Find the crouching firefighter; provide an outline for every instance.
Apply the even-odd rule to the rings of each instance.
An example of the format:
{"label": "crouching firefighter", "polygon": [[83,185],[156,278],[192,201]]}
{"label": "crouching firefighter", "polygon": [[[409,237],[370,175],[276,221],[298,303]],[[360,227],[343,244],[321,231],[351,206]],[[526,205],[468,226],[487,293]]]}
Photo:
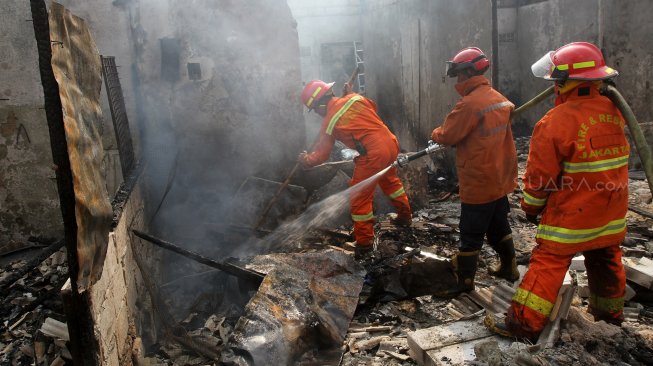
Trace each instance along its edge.
{"label": "crouching firefighter", "polygon": [[[335,96],[332,89],[334,83],[326,83],[320,80],[313,80],[307,84],[302,93],[302,100],[305,106],[324,118],[313,151],[300,153],[299,160],[305,167],[311,167],[325,162],[329,157],[335,140],[339,140],[349,148],[357,150],[360,155],[355,160],[355,167],[350,186],[357,184],[391,165],[397,158],[399,151],[399,144],[397,139],[378,116],[376,110],[376,104],[371,100],[350,91],[347,84],[345,85],[344,96],[340,98]],[[392,220],[396,225],[407,226],[411,225],[412,213],[408,198],[401,181],[397,176],[397,169],[393,166],[388,172],[379,178],[377,182],[350,193],[351,216],[354,223],[355,253],[357,259],[373,250],[374,236],[373,196],[377,183],[383,192],[388,196],[398,215]]]}
{"label": "crouching firefighter", "polygon": [[473,290],[479,254],[486,236],[489,244],[499,255],[500,266],[489,273],[513,282],[519,278],[515,258],[515,251],[508,219],[509,205],[507,194],[515,189],[517,180],[517,167],[516,150],[511,130],[510,117],[514,105],[501,94],[490,86],[489,80],[483,76],[491,63],[480,48],[469,47],[458,52],[452,60],[447,62],[447,76],[457,78],[456,90],[462,97],[447,116],[443,124],[432,132],[432,140],[442,145],[456,145],[456,162],[461,203],[461,214],[459,227],[461,235],[459,252],[452,261],[457,277],[457,286],[435,296],[450,297]]}
{"label": "crouching firefighter", "polygon": [[589,311],[595,319],[618,325],[622,323],[626,277],[621,258],[620,245],[625,237],[628,200],[628,167],[629,147],[624,132],[624,119],[612,101],[598,92],[603,81],[617,76],[617,71],[607,66],[600,50],[591,43],[579,42],[569,44],[547,54],[532,66],[533,75],[555,82],[556,99],[555,106],[534,127],[524,180],[522,207],[530,221],[537,222],[537,216],[541,214],[536,236],[537,245],[532,253],[529,267],[512,300],[505,322],[499,322],[491,316],[486,317],[486,326],[500,334],[535,340],[547,323],[572,258],[578,251],[584,254],[590,292]]}

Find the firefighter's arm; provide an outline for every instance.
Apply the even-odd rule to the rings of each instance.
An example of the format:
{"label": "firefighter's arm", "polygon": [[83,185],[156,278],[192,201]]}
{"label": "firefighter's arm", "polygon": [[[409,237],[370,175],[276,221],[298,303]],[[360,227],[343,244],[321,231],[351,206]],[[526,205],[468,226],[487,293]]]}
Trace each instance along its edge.
{"label": "firefighter's arm", "polygon": [[324,131],[321,131],[315,143],[312,151],[308,153],[304,153],[300,154],[299,160],[305,168],[316,166],[324,162],[329,159],[331,151],[335,142],[335,138],[331,135],[326,134]]}
{"label": "firefighter's arm", "polygon": [[461,100],[456,105],[452,111],[447,116],[442,126],[435,129],[432,133],[431,138],[434,142],[445,145],[456,145],[471,133],[471,131],[479,124],[478,115]]}
{"label": "firefighter's arm", "polygon": [[558,178],[561,172],[560,163],[562,158],[558,148],[559,142],[555,139],[559,138],[552,131],[552,124],[547,115],[541,121],[537,123],[531,138],[529,153],[526,169],[523,179],[523,197],[521,201],[521,207],[528,216],[536,216],[540,214],[546,206],[547,200],[550,192],[556,190]]}

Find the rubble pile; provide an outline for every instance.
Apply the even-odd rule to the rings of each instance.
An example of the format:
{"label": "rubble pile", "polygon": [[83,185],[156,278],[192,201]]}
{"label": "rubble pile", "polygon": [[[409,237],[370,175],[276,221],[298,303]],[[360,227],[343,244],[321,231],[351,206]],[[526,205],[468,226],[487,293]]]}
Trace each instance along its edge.
{"label": "rubble pile", "polygon": [[[0,270],[0,295],[3,299],[0,305],[0,315],[3,320],[0,326],[0,365],[48,365],[60,366],[71,362],[71,356],[66,342],[69,340],[63,306],[59,293],[68,276],[68,272],[65,247],[43,260],[36,254],[37,260],[23,259],[13,261]],[[25,274],[16,279],[21,272]]]}
{"label": "rubble pile", "polygon": [[[574,298],[568,318],[563,321],[560,337],[551,348],[541,349],[539,345],[534,345],[493,337],[472,347],[477,356],[466,359],[465,364],[509,365],[616,364],[644,365],[653,362],[653,266],[647,266],[653,252],[653,218],[629,211],[628,218],[628,235],[623,247],[625,262],[631,261],[633,270],[626,265],[629,289],[626,296],[625,323],[621,328],[601,322],[595,323],[587,312],[587,296],[583,296],[587,286],[584,268],[573,268],[570,274],[579,291]],[[368,302],[364,295],[345,343],[346,352],[341,365],[412,365],[417,363],[406,342],[407,335],[416,330],[454,323],[459,320],[476,319],[477,324],[482,324],[483,307],[460,299],[446,300],[427,295],[414,298],[382,302]],[[406,230],[398,230],[382,221],[378,226],[379,234],[377,256],[396,256],[400,247],[409,245],[449,258],[457,252],[459,204],[455,194],[442,201],[433,200],[430,208],[416,212],[412,227]],[[535,244],[536,227],[528,222],[519,207],[520,191],[509,195],[511,210],[509,218],[513,232],[520,272],[524,273]],[[484,246],[479,261],[476,284],[477,292],[498,286],[514,286],[502,280],[498,281],[487,274],[488,266],[495,264],[496,255],[489,246]],[[636,178],[630,180],[630,201],[632,205],[648,212],[652,212],[651,194],[645,181]],[[521,138],[517,140],[520,176],[524,174],[529,139]],[[442,356],[438,361],[442,365],[459,364],[451,356]],[[388,343],[397,346],[393,354],[386,352]],[[369,328],[384,329],[377,333],[360,331]],[[435,190],[433,196],[448,197],[442,192]],[[368,270],[373,266],[374,258],[365,264]],[[410,266],[409,261],[404,261],[402,266]]]}
{"label": "rubble pile", "polygon": [[[497,264],[497,254],[486,244],[481,252],[476,280],[476,292],[453,299],[442,299],[432,295],[456,282],[450,260],[458,251],[460,205],[454,179],[440,168],[429,176],[431,190],[427,207],[416,211],[411,227],[401,228],[392,225],[390,215],[377,215],[375,251],[358,263],[353,262],[352,249],[345,244],[353,240],[351,227],[340,220],[333,220],[318,228],[307,228],[299,244],[288,247],[291,252],[262,255],[254,258],[241,258],[243,267],[266,276],[262,284],[254,286],[215,269],[209,271],[193,261],[179,266],[175,276],[154,289],[162,299],[168,316],[155,344],[139,338],[134,341],[134,364],[142,365],[262,364],[262,359],[277,363],[361,365],[404,365],[427,364],[414,348],[414,334],[427,334],[431,327],[444,336],[428,339],[439,364],[517,365],[610,364],[653,365],[653,224],[651,195],[645,182],[635,171],[630,183],[631,211],[628,215],[628,237],[622,246],[628,281],[624,326],[620,327],[593,321],[587,312],[588,288],[582,257],[574,258],[566,281],[575,291],[571,306],[552,345],[532,344],[494,336],[484,328],[482,318],[486,311],[499,313],[507,308],[516,285],[488,276],[488,269]],[[0,364],[64,365],[70,358],[66,343],[68,339],[61,301],[57,295],[67,275],[64,249],[35,264],[16,260],[0,271],[0,289],[4,298],[0,308],[4,320],[0,342]],[[519,189],[508,196],[512,210],[509,216],[520,272],[525,273],[535,241],[536,227],[528,222],[519,207],[520,193]],[[346,184],[346,174],[338,164],[323,166],[328,176],[323,185],[309,190],[315,195],[327,196]],[[529,139],[517,139],[520,177],[525,167]],[[26,267],[32,267],[18,278],[11,278]]]}

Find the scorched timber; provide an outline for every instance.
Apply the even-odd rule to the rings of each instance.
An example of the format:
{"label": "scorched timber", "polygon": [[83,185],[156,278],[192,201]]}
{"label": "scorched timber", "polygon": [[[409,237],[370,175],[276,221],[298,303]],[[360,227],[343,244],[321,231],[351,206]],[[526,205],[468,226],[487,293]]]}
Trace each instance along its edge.
{"label": "scorched timber", "polygon": [[265,276],[257,272],[243,268],[232,263],[226,262],[219,262],[203,256],[199,254],[189,251],[171,243],[148,234],[137,230],[131,230],[136,236],[160,247],[171,251],[210,267],[215,268],[237,277],[260,284]]}

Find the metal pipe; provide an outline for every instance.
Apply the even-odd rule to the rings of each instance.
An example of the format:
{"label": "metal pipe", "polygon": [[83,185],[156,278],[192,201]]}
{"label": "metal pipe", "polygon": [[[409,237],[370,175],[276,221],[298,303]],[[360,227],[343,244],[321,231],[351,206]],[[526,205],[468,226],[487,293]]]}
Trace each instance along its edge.
{"label": "metal pipe", "polygon": [[550,87],[546,89],[536,96],[513,111],[511,117],[514,118],[524,112],[530,109],[544,100],[554,93],[554,86],[550,86]]}
{"label": "metal pipe", "polygon": [[218,269],[234,276],[260,284],[264,276],[257,272],[244,268],[238,266],[232,263],[226,262],[219,262],[203,256],[199,254],[189,251],[171,243],[135,229],[131,230],[136,236],[160,247],[171,251],[202,264]]}
{"label": "metal pipe", "polygon": [[627,123],[637,151],[643,166],[645,175],[647,179],[650,191],[653,193],[653,155],[639,124],[632,110],[620,92],[613,86],[609,84],[604,84],[604,86],[601,90],[601,93],[609,97],[621,112]]}

